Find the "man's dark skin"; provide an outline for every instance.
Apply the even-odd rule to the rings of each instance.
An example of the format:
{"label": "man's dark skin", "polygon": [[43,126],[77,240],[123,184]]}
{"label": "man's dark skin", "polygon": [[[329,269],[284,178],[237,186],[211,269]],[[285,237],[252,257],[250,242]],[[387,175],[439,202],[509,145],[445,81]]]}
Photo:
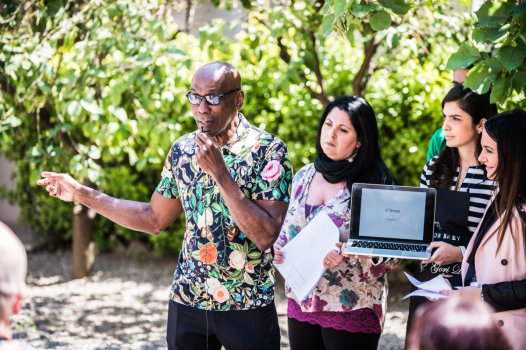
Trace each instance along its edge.
{"label": "man's dark skin", "polygon": [[[200,168],[215,181],[236,225],[262,251],[268,249],[276,240],[289,204],[280,201],[262,200],[253,201],[245,197],[241,190],[231,177],[223,158],[220,147],[225,145],[235,132],[239,121],[238,112],[244,103],[244,93],[240,91],[224,96],[219,105],[209,105],[204,98],[199,105],[192,105],[192,112],[197,123],[199,131],[195,140],[197,145],[196,161]],[[183,208],[180,199],[167,199],[155,191],[148,203],[115,198],[80,184],[69,175],[43,171],[42,178],[36,184],[44,186],[50,195],[68,202],[73,201],[83,204],[118,224],[127,228],[157,235],[182,214]],[[235,68],[222,62],[212,62],[200,68],[194,75],[191,85],[191,92],[202,96],[225,93],[241,87],[241,79]]]}

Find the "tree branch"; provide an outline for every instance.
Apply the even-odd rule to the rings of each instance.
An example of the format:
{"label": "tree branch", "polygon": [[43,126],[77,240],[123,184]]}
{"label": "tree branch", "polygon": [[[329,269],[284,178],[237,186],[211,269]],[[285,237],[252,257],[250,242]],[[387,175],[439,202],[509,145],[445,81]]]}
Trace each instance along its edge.
{"label": "tree branch", "polygon": [[[309,81],[303,70],[298,71],[299,78],[304,82],[305,82],[304,86],[312,97],[318,100],[325,106],[329,103],[329,99],[324,90],[322,84],[322,92],[318,92],[314,91],[311,87],[306,84]],[[291,57],[282,41],[282,37],[278,37],[277,39],[280,50],[279,56],[285,63],[290,64],[292,60]],[[318,60],[316,54],[317,65],[319,71],[319,65]],[[320,74],[320,79],[322,79],[321,76],[321,71]]]}
{"label": "tree branch", "polygon": [[365,92],[366,82],[365,78],[370,66],[371,61],[378,47],[374,40],[376,38],[373,36],[369,42],[367,47],[365,49],[365,56],[360,68],[353,81],[353,94],[357,96],[363,96]]}
{"label": "tree branch", "polygon": [[314,72],[316,76],[318,84],[321,89],[320,98],[317,98],[322,102],[323,106],[327,106],[329,103],[329,97],[328,97],[320,67],[320,63],[318,54],[317,49],[315,33],[311,31],[309,33],[309,37],[312,43],[313,51],[314,56],[315,60]]}

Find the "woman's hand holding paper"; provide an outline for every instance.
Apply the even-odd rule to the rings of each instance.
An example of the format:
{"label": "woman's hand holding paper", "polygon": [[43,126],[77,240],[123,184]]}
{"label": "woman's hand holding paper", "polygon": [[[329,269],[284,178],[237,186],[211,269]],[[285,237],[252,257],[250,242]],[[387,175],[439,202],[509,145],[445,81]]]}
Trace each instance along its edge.
{"label": "woman's hand holding paper", "polygon": [[339,242],[335,244],[338,248],[338,250],[334,250],[329,252],[325,257],[323,261],[325,269],[326,268],[334,268],[338,266],[343,260],[343,257],[340,252],[343,243]]}

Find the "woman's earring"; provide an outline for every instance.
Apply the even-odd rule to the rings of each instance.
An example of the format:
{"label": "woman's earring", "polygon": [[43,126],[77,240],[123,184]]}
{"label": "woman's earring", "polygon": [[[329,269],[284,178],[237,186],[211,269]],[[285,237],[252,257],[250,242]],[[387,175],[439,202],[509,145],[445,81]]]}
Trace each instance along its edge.
{"label": "woman's earring", "polygon": [[353,162],[355,157],[356,157],[358,152],[358,148],[356,148],[356,149],[350,157],[346,159],[347,161],[347,162],[351,163]]}

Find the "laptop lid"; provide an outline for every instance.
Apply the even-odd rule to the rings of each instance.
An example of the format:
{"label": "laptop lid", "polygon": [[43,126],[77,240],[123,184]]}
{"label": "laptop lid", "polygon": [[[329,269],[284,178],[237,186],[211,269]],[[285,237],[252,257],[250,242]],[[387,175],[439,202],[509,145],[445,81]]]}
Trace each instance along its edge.
{"label": "laptop lid", "polygon": [[436,189],[404,186],[354,183],[352,188],[351,201],[351,225],[349,239],[355,239],[397,242],[401,243],[428,244],[432,241],[433,236],[436,195]]}

